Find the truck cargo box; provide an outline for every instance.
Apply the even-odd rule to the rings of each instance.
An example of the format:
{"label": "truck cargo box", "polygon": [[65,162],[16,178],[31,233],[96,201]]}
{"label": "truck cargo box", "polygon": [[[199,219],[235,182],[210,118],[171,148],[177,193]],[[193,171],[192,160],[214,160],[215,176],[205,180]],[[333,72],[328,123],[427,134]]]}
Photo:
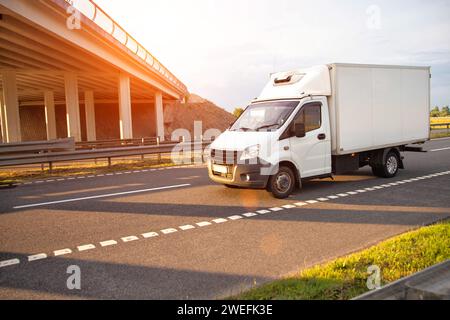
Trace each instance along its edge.
{"label": "truck cargo box", "polygon": [[375,149],[421,142],[429,140],[430,130],[430,67],[420,67],[342,64],[330,64],[330,73],[332,94],[328,97],[330,113],[332,144],[332,155],[341,155]]}

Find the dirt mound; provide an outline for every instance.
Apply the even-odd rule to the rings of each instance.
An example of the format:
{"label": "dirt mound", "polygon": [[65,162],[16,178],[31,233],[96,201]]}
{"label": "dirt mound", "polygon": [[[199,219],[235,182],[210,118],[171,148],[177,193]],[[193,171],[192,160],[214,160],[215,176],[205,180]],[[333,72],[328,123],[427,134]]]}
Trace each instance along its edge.
{"label": "dirt mound", "polygon": [[194,137],[194,121],[202,121],[202,134],[209,129],[217,129],[222,132],[228,128],[230,124],[235,120],[235,117],[230,113],[214,104],[214,103],[199,96],[191,93],[187,103],[173,103],[165,105],[164,112],[164,118],[166,133],[170,137],[173,131],[180,128],[189,130],[191,132],[191,136]]}

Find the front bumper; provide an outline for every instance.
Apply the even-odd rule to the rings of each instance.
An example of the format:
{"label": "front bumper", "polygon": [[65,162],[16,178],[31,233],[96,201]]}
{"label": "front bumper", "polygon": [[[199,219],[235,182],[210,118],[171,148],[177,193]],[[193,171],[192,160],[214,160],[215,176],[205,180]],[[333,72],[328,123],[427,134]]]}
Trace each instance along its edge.
{"label": "front bumper", "polygon": [[228,174],[223,174],[213,171],[213,161],[209,160],[208,163],[208,170],[210,179],[217,183],[241,187],[250,188],[262,189],[266,188],[269,179],[269,175],[265,175],[261,174],[261,170],[264,166],[261,164],[243,164],[225,165],[228,169]]}

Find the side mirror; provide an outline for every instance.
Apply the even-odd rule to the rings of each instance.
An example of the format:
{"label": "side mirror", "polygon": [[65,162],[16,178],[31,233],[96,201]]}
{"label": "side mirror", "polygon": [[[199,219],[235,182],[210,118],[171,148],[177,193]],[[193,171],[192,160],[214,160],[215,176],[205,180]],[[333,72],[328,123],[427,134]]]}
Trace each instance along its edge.
{"label": "side mirror", "polygon": [[294,135],[299,138],[302,138],[306,136],[305,127],[306,126],[302,123],[297,123],[295,124],[294,125]]}

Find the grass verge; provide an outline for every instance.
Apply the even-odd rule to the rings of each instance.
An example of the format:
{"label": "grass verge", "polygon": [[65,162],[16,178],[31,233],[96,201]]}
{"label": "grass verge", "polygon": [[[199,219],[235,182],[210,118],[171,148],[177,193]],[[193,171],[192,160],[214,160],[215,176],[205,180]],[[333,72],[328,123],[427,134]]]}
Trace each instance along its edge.
{"label": "grass verge", "polygon": [[435,133],[431,132],[430,137],[430,139],[437,139],[441,138],[450,137],[450,132],[443,132]]}
{"label": "grass verge", "polygon": [[291,277],[283,279],[252,289],[237,296],[231,297],[231,299],[253,300],[274,300],[281,299],[286,300],[290,299],[307,300],[344,300],[353,298],[368,291],[366,284],[368,276],[367,270],[369,266],[376,265],[380,267],[382,274],[382,281],[383,285],[397,280],[420,271],[434,265],[450,259],[450,220],[398,236],[355,254],[340,258],[328,263],[305,270]]}

